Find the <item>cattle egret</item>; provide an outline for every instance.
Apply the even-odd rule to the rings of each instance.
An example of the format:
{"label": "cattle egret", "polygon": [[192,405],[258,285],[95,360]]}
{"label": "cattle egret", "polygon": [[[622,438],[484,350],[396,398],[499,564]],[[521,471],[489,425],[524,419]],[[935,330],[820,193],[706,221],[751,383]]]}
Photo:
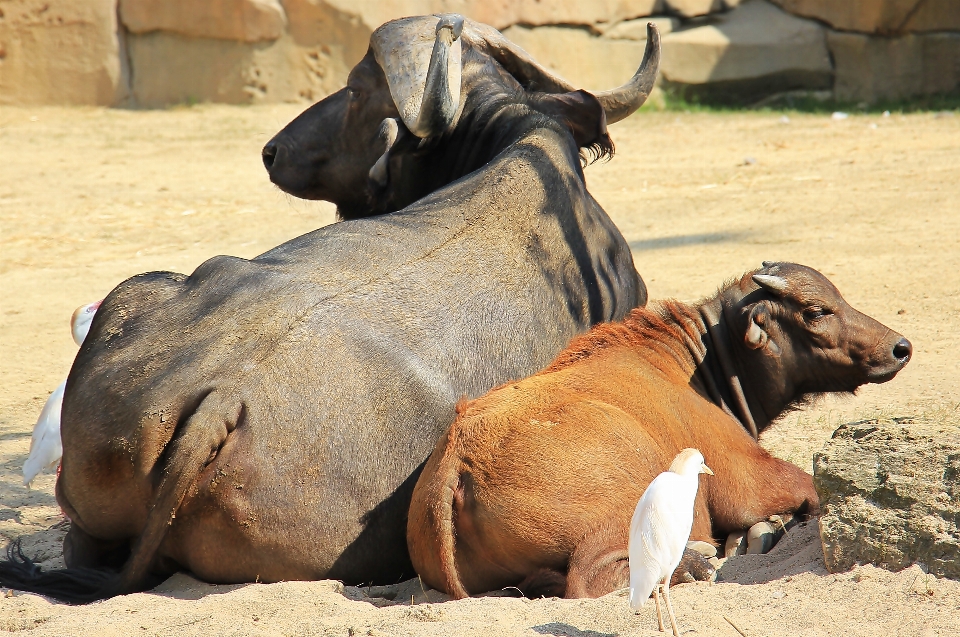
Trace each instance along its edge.
{"label": "cattle egret", "polygon": [[630,606],[639,611],[653,591],[660,632],[665,631],[658,594],[662,592],[665,599],[674,636],[679,634],[669,595],[669,581],[680,561],[692,528],[694,506],[700,473],[714,474],[706,465],[700,451],[688,448],[680,452],[672,462],[668,471],[660,474],[652,481],[639,501],[632,518],[628,546],[630,582]]}
{"label": "cattle egret", "polygon": [[[34,479],[44,470],[53,471],[58,464],[62,455],[62,447],[60,433],[61,409],[66,380],[55,389],[46,402],[33,430],[29,454],[23,468],[23,484],[30,487]],[[93,317],[100,305],[100,301],[76,308],[71,318],[71,330],[73,338],[77,345],[81,345],[88,334]]]}

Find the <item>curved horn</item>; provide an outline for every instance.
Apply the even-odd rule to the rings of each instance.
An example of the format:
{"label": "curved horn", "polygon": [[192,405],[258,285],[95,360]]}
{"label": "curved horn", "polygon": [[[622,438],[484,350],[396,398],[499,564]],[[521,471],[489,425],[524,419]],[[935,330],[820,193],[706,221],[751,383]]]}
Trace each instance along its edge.
{"label": "curved horn", "polygon": [[[472,43],[480,46],[487,52],[527,90],[551,93],[573,92],[578,88],[544,68],[523,49],[507,39],[499,31],[483,24],[469,21],[467,35]],[[604,108],[608,124],[622,120],[640,107],[648,97],[658,73],[660,56],[660,36],[656,25],[648,22],[648,35],[644,56],[639,69],[628,83],[618,89],[594,93]]]}
{"label": "curved horn", "polygon": [[626,84],[616,89],[600,92],[595,94],[605,111],[608,125],[617,122],[625,118],[640,108],[649,95],[654,85],[658,73],[660,58],[660,37],[658,29],[653,22],[647,24],[647,41],[643,58],[639,68],[631,80]]}
{"label": "curved horn", "polygon": [[[407,129],[418,137],[425,138],[442,133],[454,122],[459,108],[461,85],[461,54],[460,37],[463,27],[463,18],[455,13],[439,17],[427,16],[397,20],[380,27],[371,38],[371,45],[376,59],[385,73],[392,98]],[[437,25],[432,36],[427,35],[429,26]],[[426,57],[430,39],[432,43],[428,63]]]}
{"label": "curved horn", "polygon": [[772,275],[756,274],[752,278],[758,285],[770,292],[778,296],[784,295],[788,285],[787,280],[781,277]]}
{"label": "curved horn", "polygon": [[[417,118],[412,126],[408,124],[408,129],[418,137],[425,138],[442,133],[452,124],[458,110],[461,90],[461,61],[459,57],[459,40],[463,27],[463,19],[460,15],[443,16],[438,25],[436,31],[436,37],[427,73],[422,102]],[[457,53],[455,63],[450,54],[454,42],[458,43]]]}

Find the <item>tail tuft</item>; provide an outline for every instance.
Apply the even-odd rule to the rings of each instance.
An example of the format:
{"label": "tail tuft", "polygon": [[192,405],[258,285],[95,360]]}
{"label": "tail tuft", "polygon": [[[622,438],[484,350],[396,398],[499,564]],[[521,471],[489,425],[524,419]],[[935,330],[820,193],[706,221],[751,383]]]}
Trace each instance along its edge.
{"label": "tail tuft", "polygon": [[59,569],[44,572],[35,562],[23,553],[21,539],[19,538],[7,546],[6,560],[0,562],[0,585],[9,588],[43,595],[72,604],[82,604],[110,597],[113,586],[118,579],[115,572],[100,569],[86,568]]}

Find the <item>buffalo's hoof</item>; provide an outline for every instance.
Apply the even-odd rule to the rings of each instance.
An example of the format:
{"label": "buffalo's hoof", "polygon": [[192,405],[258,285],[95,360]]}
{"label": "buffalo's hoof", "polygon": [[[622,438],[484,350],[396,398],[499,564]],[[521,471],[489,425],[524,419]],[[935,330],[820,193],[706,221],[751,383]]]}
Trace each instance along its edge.
{"label": "buffalo's hoof", "polygon": [[724,557],[727,558],[745,554],[747,549],[746,532],[742,531],[737,531],[729,534],[725,543],[724,552]]}
{"label": "buffalo's hoof", "polygon": [[769,552],[783,536],[787,530],[796,524],[797,518],[789,514],[771,516],[768,520],[756,523],[747,530],[732,533],[728,536],[725,546],[725,557],[747,554],[764,554]]}
{"label": "buffalo's hoof", "polygon": [[671,586],[681,583],[686,583],[698,581],[712,581],[716,575],[716,569],[706,556],[692,548],[685,548],[680,563],[674,572],[670,582]]}

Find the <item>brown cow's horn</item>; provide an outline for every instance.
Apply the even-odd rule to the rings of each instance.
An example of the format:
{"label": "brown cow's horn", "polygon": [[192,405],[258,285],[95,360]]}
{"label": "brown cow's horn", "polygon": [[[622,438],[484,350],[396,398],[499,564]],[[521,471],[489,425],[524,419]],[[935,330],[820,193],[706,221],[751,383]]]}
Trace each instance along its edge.
{"label": "brown cow's horn", "polygon": [[660,38],[659,31],[653,22],[647,24],[647,40],[644,56],[639,68],[631,80],[621,88],[600,92],[595,94],[605,111],[608,124],[612,124],[624,119],[642,106],[652,90],[658,73],[660,58]]}
{"label": "brown cow's horn", "polygon": [[[453,124],[459,108],[461,87],[461,48],[460,37],[463,27],[463,18],[455,13],[439,17],[427,16],[397,20],[380,27],[371,38],[371,45],[376,59],[384,71],[393,100],[407,129],[418,137],[425,138],[443,133]],[[426,29],[435,26],[432,33]]]}
{"label": "brown cow's horn", "polygon": [[784,294],[789,283],[782,277],[772,275],[756,274],[752,278],[758,285],[772,293],[779,296]]}

